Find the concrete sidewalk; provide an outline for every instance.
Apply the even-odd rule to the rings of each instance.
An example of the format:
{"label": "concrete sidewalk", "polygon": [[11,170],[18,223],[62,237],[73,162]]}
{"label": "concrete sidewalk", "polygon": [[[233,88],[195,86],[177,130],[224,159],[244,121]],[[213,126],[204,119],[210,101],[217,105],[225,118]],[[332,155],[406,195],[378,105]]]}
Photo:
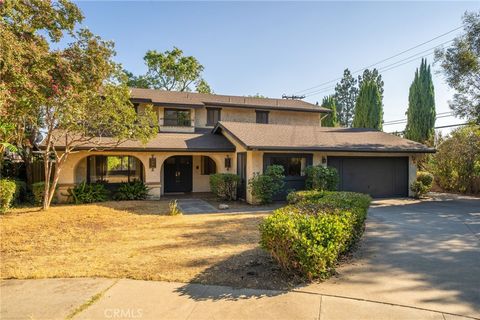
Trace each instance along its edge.
{"label": "concrete sidewalk", "polygon": [[219,286],[132,280],[96,279],[47,279],[43,280],[5,280],[0,283],[0,319],[64,319],[73,315],[73,319],[323,319],[428,319],[449,320],[470,319],[440,312],[386,303],[304,292],[296,290],[290,292],[269,290],[235,289]]}

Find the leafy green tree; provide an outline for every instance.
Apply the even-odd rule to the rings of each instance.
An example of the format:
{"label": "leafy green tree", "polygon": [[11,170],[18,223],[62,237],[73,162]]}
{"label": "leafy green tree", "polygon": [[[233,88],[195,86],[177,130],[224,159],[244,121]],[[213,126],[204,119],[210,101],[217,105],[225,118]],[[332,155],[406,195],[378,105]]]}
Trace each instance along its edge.
{"label": "leafy green tree", "polygon": [[337,112],[337,118],[340,125],[346,127],[351,127],[355,108],[355,104],[358,94],[357,81],[352,75],[349,69],[345,69],[344,72],[343,77],[340,82],[336,84],[335,91],[335,96]]}
{"label": "leafy green tree", "polygon": [[450,107],[454,112],[458,116],[478,124],[480,123],[480,22],[480,11],[476,12],[468,12],[464,14],[463,19],[464,34],[455,38],[452,45],[446,49],[438,49],[435,53],[435,60],[440,63],[441,68],[446,80],[450,87],[454,88],[456,92],[450,102]]}
{"label": "leafy green tree", "polygon": [[332,112],[324,118],[323,118],[322,122],[322,126],[329,127],[334,127],[338,126],[337,116],[336,103],[335,98],[332,94],[328,96],[324,97],[322,103],[322,107],[326,108],[331,110]]}
{"label": "leafy green tree", "polygon": [[371,72],[369,69],[365,69],[363,73],[363,74],[358,76],[358,87],[362,87],[361,86],[364,80],[365,81],[371,80],[375,81],[379,89],[379,91],[383,100],[384,86],[384,81],[382,80],[382,76],[381,76],[376,68],[374,68]]}
{"label": "leafy green tree", "polygon": [[422,59],[420,68],[416,70],[414,79],[410,87],[409,96],[409,104],[407,112],[407,123],[405,131],[405,138],[413,140],[422,143],[427,143],[431,145],[433,142],[435,121],[436,117],[435,104],[434,89],[430,67],[427,63],[426,59]]}
{"label": "leafy green tree", "polygon": [[382,130],[383,116],[382,98],[377,83],[371,79],[367,81],[363,81],[359,91],[358,97],[356,102],[354,119],[353,122],[353,127],[358,128],[370,128]]}
{"label": "leafy green tree", "polygon": [[160,89],[170,91],[192,91],[192,85],[195,85],[195,89],[199,92],[206,93],[210,93],[211,89],[207,82],[202,77],[202,73],[204,68],[194,56],[184,56],[181,49],[174,47],[171,51],[159,52],[155,50],[150,50],[145,54],[144,59],[147,69],[147,73],[143,75],[135,76],[131,73],[127,71],[128,81],[128,85],[132,87],[136,87],[156,89]]}
{"label": "leafy green tree", "polygon": [[472,125],[454,130],[448,138],[441,139],[437,147],[437,151],[432,160],[432,171],[436,181],[441,188],[447,191],[453,191],[465,193],[480,193],[480,126],[476,125]]}
{"label": "leafy green tree", "polygon": [[[2,31],[0,35],[2,50],[0,65],[0,88],[6,91],[1,94],[2,108],[0,112],[7,122],[23,127],[25,121],[31,130],[45,133],[41,151],[45,166],[45,179],[43,208],[47,209],[52,201],[61,170],[70,154],[83,146],[113,146],[129,139],[138,139],[144,142],[156,132],[154,116],[151,108],[147,108],[144,114],[137,115],[129,99],[129,90],[126,83],[126,78],[119,65],[113,62],[114,51],[112,42],[105,41],[85,29],[74,31],[76,24],[80,22],[82,17],[81,13],[75,5],[66,0],[55,2],[34,0],[30,1],[13,1],[2,8]],[[65,32],[69,33],[73,40],[66,48],[54,50],[50,48],[49,40],[54,42],[61,40]]]}

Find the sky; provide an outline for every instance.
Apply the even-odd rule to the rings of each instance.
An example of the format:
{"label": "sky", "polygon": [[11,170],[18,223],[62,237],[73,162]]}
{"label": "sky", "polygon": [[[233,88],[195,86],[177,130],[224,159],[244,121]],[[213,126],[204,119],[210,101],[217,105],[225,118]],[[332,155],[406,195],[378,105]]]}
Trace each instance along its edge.
{"label": "sky", "polygon": [[[195,56],[204,67],[203,77],[217,94],[246,95],[258,94],[276,98],[286,94],[317,92],[307,96],[304,100],[314,103],[322,100],[323,96],[334,93],[334,80],[341,77],[345,68],[356,71],[397,54],[461,26],[461,17],[465,11],[480,10],[480,2],[262,2],[209,2],[77,1],[85,16],[84,25],[103,38],[114,41],[117,53],[116,61],[135,74],[146,72],[143,57],[147,50],[165,51],[177,47],[183,50],[185,55]],[[448,46],[450,40],[460,33],[460,29],[377,65],[384,80],[384,121],[404,119],[408,104],[408,91],[421,58],[425,57],[433,64],[433,48],[443,43],[444,47]],[[450,111],[448,104],[453,92],[446,84],[437,65],[432,65],[437,113]],[[437,119],[436,126],[460,123],[465,121],[452,117]],[[405,124],[383,126],[385,131],[390,132],[404,129]],[[326,82],[330,83],[308,91],[301,91]]]}

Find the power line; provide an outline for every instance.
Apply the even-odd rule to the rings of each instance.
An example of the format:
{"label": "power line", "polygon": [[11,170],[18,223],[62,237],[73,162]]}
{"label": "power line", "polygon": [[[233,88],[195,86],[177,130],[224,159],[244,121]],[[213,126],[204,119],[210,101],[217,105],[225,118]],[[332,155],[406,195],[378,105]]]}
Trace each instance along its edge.
{"label": "power line", "polygon": [[[430,55],[434,53],[435,49],[441,46],[453,41],[453,39],[449,40],[435,46],[410,56],[402,59],[386,66],[379,68],[378,71],[383,73],[399,67]],[[334,86],[328,86],[330,87],[318,89],[310,92],[307,92],[303,95],[307,96],[311,96],[330,91],[331,89],[335,88],[335,84]],[[329,82],[331,82],[343,79],[341,77],[336,79]],[[352,73],[352,75],[360,72],[357,71]]]}
{"label": "power line", "polygon": [[[402,119],[394,122],[393,121],[385,122],[384,121],[383,125],[394,125],[406,123],[409,120],[407,119]],[[435,119],[446,118],[455,116],[452,114],[448,114],[440,115],[441,114],[437,115]]]}
{"label": "power line", "polygon": [[[468,123],[455,124],[440,126],[434,127],[434,129],[441,129],[445,128],[456,127],[460,126],[469,125],[470,123],[466,122]],[[391,133],[403,133],[406,131],[402,130],[404,131],[398,131],[388,132]]]}
{"label": "power line", "polygon": [[[462,26],[458,27],[437,36],[424,42],[414,46],[396,54],[359,69],[353,72],[352,74],[354,74],[382,63],[397,57],[422,46],[426,44],[434,41],[438,39],[454,32],[462,28]],[[296,92],[296,94],[305,92],[318,88],[336,81],[341,80],[341,77],[314,86],[306,89],[301,90]]]}

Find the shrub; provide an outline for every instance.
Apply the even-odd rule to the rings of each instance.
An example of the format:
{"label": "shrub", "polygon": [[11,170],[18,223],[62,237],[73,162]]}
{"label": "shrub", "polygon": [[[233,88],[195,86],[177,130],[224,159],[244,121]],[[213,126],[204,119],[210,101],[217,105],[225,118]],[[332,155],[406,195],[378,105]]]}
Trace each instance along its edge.
{"label": "shrub", "polygon": [[134,181],[129,183],[122,183],[114,195],[114,200],[142,200],[146,199],[148,195],[149,189],[143,182],[139,180]]}
{"label": "shrub", "polygon": [[211,192],[215,194],[218,199],[227,201],[236,200],[237,186],[240,180],[239,176],[235,174],[225,173],[218,173],[210,175],[210,184]]}
{"label": "shrub", "polygon": [[76,204],[88,203],[101,202],[107,201],[109,196],[109,191],[105,187],[104,183],[93,183],[89,184],[85,182],[82,182],[74,187],[73,189],[69,188],[67,192],[68,192],[68,196],[71,201]]}
{"label": "shrub", "polygon": [[276,165],[272,165],[267,167],[264,174],[255,173],[253,177],[248,182],[251,189],[252,194],[255,199],[262,204],[272,203],[273,199],[273,196],[283,188],[284,184],[284,170],[283,166]]}
{"label": "shrub", "polygon": [[27,200],[27,188],[26,183],[25,181],[15,180],[16,187],[14,197],[13,199],[13,203],[17,205]]}
{"label": "shrub", "polygon": [[441,140],[438,145],[436,154],[433,157],[431,164],[431,170],[438,185],[444,190],[465,193],[480,193],[480,125],[471,125],[452,131],[450,137]]}
{"label": "shrub", "polygon": [[178,206],[178,204],[177,200],[173,200],[169,202],[169,214],[170,216],[174,216],[182,214]]}
{"label": "shrub", "polygon": [[306,179],[306,188],[310,190],[317,190],[321,191],[326,190],[332,191],[337,190],[339,181],[339,177],[338,173],[336,169],[331,167],[325,167],[321,165],[316,166],[309,166],[305,169]]}
{"label": "shrub", "polygon": [[33,183],[32,185],[33,201],[35,205],[42,205],[43,203],[44,197],[44,193],[45,183],[43,182],[36,182],[38,183]]}
{"label": "shrub", "polygon": [[4,213],[9,209],[12,202],[13,201],[16,189],[16,185],[14,181],[7,179],[0,179],[0,213]]}
{"label": "shrub", "polygon": [[[325,192],[311,191],[307,192],[297,192],[296,203],[274,211],[272,215],[268,216],[260,225],[261,240],[260,245],[269,252],[284,270],[301,274],[309,279],[318,278],[324,278],[330,275],[339,257],[350,249],[360,238],[363,233],[366,216],[371,199],[369,196],[357,193],[345,192]],[[293,197],[291,192],[289,198]]]}
{"label": "shrub", "polygon": [[433,175],[428,172],[423,171],[419,171],[417,174],[416,181],[415,181],[411,184],[410,188],[414,193],[414,197],[416,198],[420,198],[422,197],[429,192],[432,186],[433,182]]}

